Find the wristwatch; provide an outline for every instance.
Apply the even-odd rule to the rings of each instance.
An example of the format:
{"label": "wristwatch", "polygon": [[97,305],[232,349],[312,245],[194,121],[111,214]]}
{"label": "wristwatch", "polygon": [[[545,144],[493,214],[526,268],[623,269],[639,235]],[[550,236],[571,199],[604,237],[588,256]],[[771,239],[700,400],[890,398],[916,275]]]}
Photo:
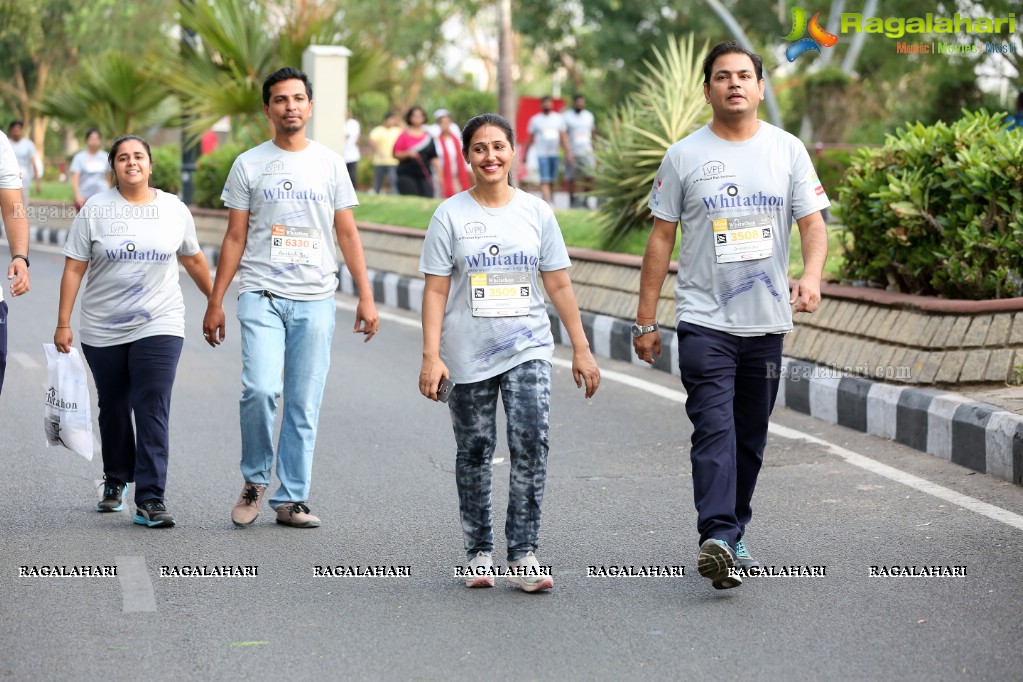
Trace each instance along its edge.
{"label": "wristwatch", "polygon": [[656,331],[659,327],[656,321],[651,325],[641,326],[636,323],[633,323],[631,329],[633,338],[637,338],[649,333]]}
{"label": "wristwatch", "polygon": [[30,267],[30,263],[29,258],[25,255],[20,254],[16,254],[11,257],[11,261],[17,259],[21,259],[25,261],[26,267]]}

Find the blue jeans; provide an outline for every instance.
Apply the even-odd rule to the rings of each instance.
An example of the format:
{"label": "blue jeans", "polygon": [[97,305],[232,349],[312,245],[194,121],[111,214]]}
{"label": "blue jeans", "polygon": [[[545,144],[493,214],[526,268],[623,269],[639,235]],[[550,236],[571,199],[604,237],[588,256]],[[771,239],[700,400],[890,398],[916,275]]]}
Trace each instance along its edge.
{"label": "blue jeans", "polygon": [[0,301],[0,392],[2,390],[5,374],[8,349],[8,330],[7,326],[8,312],[8,306],[6,301]]}
{"label": "blue jeans", "polygon": [[559,163],[559,156],[552,157],[538,157],[538,165],[541,183],[552,183],[557,179]]}
{"label": "blue jeans", "polygon": [[693,424],[691,455],[694,494],[701,543],[710,538],[726,540],[734,547],[752,517],[751,501],[763,459],[770,417],[779,388],[778,372],[770,369],[780,367],[784,334],[742,337],[682,321],[677,328],[681,379],[688,394],[686,411]]}
{"label": "blue jeans", "polygon": [[505,529],[508,561],[518,560],[538,548],[541,519],[541,504],[545,485],[548,443],[551,379],[551,364],[542,360],[530,360],[494,377],[479,382],[456,385],[448,401],[456,443],[456,476],[465,549],[470,560],[478,551],[493,552],[492,489],[492,456],[497,443],[496,412],[499,391],[503,400],[507,422],[507,438],[510,455],[509,495]]}
{"label": "blue jeans", "polygon": [[135,484],[134,499],[137,504],[153,499],[164,501],[169,455],[169,418],[172,389],[183,344],[182,336],[157,335],[118,345],[99,347],[80,344],[94,378],[98,394],[100,431],[104,474],[108,477]]}
{"label": "blue jeans", "polygon": [[242,448],[241,471],[246,481],[268,486],[275,453],[273,436],[278,398],[283,394],[283,417],[277,452],[277,475],[281,485],[269,498],[270,507],[275,508],[287,502],[303,502],[308,500],[319,411],[328,370],[336,313],[333,297],[311,301],[297,301],[259,292],[245,292],[238,297],[238,318],[241,326],[243,391],[240,403],[241,443]]}

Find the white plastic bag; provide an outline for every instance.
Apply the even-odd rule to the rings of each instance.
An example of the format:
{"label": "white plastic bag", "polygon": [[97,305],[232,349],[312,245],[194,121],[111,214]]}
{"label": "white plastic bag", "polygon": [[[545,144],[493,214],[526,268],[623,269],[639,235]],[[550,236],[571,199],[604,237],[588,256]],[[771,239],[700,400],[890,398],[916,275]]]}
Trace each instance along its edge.
{"label": "white plastic bag", "polygon": [[60,353],[53,344],[43,344],[47,359],[47,381],[44,402],[44,429],[47,447],[64,446],[91,461],[93,456],[93,443],[91,409],[86,369],[77,349],[71,348],[69,353]]}

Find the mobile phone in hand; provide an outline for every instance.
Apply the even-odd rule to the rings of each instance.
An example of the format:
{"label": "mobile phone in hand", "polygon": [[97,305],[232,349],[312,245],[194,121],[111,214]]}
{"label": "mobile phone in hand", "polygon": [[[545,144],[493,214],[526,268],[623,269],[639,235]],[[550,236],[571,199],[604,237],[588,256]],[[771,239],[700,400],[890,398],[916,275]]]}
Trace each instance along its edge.
{"label": "mobile phone in hand", "polygon": [[455,385],[446,376],[441,378],[437,393],[438,400],[445,403],[447,402],[451,391]]}

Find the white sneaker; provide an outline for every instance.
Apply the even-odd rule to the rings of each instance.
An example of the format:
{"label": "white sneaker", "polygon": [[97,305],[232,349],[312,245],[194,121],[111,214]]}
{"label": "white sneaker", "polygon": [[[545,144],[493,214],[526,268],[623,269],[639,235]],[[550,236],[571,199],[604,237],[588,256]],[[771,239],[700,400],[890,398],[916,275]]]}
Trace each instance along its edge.
{"label": "white sneaker", "polygon": [[465,582],[467,588],[494,587],[492,554],[481,551],[469,561]]}
{"label": "white sneaker", "polygon": [[531,550],[524,558],[510,562],[507,567],[506,577],[510,583],[519,586],[524,592],[533,592],[551,589],[553,585],[553,579],[550,574],[550,566],[541,566]]}

